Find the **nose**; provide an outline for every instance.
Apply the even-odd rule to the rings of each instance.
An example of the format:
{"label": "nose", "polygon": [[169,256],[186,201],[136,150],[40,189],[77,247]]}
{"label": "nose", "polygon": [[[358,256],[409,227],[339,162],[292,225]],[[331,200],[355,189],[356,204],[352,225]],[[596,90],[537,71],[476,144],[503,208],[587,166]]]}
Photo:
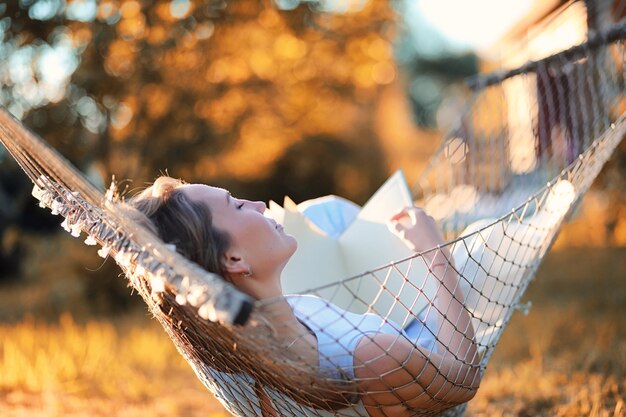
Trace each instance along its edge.
{"label": "nose", "polygon": [[261,213],[264,213],[267,208],[265,202],[261,201],[256,201],[251,203],[255,204],[254,205],[255,209]]}

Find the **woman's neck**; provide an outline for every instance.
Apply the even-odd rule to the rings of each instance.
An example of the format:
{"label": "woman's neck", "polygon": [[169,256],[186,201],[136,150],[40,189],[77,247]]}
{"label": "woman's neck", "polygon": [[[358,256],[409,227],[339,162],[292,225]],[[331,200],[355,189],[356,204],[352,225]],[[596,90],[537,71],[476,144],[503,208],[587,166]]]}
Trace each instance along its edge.
{"label": "woman's neck", "polygon": [[241,277],[232,281],[236,286],[258,300],[272,300],[262,306],[262,313],[271,324],[276,341],[294,357],[306,364],[309,368],[316,369],[319,363],[316,338],[306,326],[302,324],[295,314],[291,306],[283,296],[280,275],[282,267],[278,273],[265,275],[258,273],[250,277]]}
{"label": "woman's neck", "polygon": [[272,280],[268,281],[256,281],[251,283],[249,287],[251,291],[250,295],[260,300],[274,298],[282,296],[282,287],[280,281],[276,282]]}
{"label": "woman's neck", "polygon": [[261,308],[262,313],[271,324],[275,339],[282,348],[293,358],[305,364],[311,369],[316,369],[319,364],[319,357],[317,347],[317,340],[314,334],[312,334],[308,327],[301,322],[295,314],[289,302],[283,297],[279,297],[263,305]]}
{"label": "woman's neck", "polygon": [[236,276],[232,277],[232,281],[235,286],[252,297],[259,300],[275,298],[282,296],[282,289],[280,277],[280,274],[268,274],[264,275],[255,273],[252,277]]}

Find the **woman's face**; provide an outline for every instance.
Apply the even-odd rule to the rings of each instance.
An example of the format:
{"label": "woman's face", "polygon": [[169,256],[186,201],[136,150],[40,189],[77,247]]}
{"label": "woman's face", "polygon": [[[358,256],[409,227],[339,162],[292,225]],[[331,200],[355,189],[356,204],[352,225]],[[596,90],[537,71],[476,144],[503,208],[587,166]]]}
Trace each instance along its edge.
{"label": "woman's face", "polygon": [[285,233],[282,226],[278,224],[273,220],[264,216],[266,206],[264,202],[256,202],[233,197],[227,190],[200,184],[191,184],[180,187],[190,200],[207,204],[212,214],[214,227],[219,230],[225,232],[230,236],[231,244],[227,254],[230,258],[240,259],[250,266],[255,276],[278,274],[298,247],[295,238]]}

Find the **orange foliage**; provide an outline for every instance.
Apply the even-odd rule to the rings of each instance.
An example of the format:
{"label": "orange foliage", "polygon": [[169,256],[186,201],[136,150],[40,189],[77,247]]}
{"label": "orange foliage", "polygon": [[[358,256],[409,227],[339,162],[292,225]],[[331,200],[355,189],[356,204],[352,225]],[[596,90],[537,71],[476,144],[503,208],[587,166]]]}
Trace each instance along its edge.
{"label": "orange foliage", "polygon": [[[204,182],[227,176],[231,180],[263,180],[272,170],[273,164],[295,143],[314,136],[327,135],[341,142],[352,143],[355,147],[372,146],[374,152],[380,141],[372,120],[380,87],[394,82],[398,77],[392,51],[393,34],[382,28],[395,18],[389,3],[382,1],[370,1],[360,9],[353,4],[346,13],[329,14],[309,12],[305,5],[287,13],[255,0],[231,1],[215,18],[207,19],[200,4],[192,5],[188,12],[192,21],[172,16],[171,2],[160,1],[151,8],[133,0],[120,2],[107,1],[99,4],[98,19],[108,19],[118,8],[122,18],[115,25],[115,36],[106,48],[105,67],[109,74],[124,81],[122,88],[133,119],[123,126],[116,124],[110,133],[121,145],[130,137],[139,142],[166,143],[175,147],[177,139],[192,140],[205,150],[202,156],[186,158],[184,168],[173,161],[157,168],[182,169]],[[141,178],[153,174],[145,171],[136,172],[119,161],[109,160],[109,168],[122,168],[118,175]],[[144,73],[149,73],[154,81],[145,83]],[[185,135],[183,125],[191,126]]]}

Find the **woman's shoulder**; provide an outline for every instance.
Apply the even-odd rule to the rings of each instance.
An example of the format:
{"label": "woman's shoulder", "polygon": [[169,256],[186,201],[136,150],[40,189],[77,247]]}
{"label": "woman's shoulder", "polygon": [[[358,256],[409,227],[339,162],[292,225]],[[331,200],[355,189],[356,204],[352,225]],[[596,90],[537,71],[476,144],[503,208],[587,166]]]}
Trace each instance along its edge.
{"label": "woman's shoulder", "polygon": [[337,315],[345,316],[347,312],[329,301],[315,295],[307,294],[294,294],[285,296],[286,299],[298,317],[303,314],[311,318],[321,315],[326,316],[330,315],[333,316]]}
{"label": "woman's shoulder", "polygon": [[301,305],[306,306],[311,305],[326,304],[330,303],[328,301],[319,297],[315,295],[309,294],[289,294],[285,295],[285,299],[292,305]]}
{"label": "woman's shoulder", "polygon": [[312,295],[291,295],[286,297],[299,321],[307,326],[316,337],[319,356],[320,372],[333,379],[349,379],[354,376],[353,372],[352,341],[360,333],[358,327],[353,324],[350,318],[353,314],[342,309],[322,298]]}
{"label": "woman's shoulder", "polygon": [[390,321],[371,313],[357,313],[348,311],[323,298],[314,295],[307,294],[303,295],[290,295],[285,297],[293,309],[295,315],[312,329],[320,329],[326,334],[340,335],[342,339],[360,334],[372,332],[382,332],[396,334],[402,329]]}

